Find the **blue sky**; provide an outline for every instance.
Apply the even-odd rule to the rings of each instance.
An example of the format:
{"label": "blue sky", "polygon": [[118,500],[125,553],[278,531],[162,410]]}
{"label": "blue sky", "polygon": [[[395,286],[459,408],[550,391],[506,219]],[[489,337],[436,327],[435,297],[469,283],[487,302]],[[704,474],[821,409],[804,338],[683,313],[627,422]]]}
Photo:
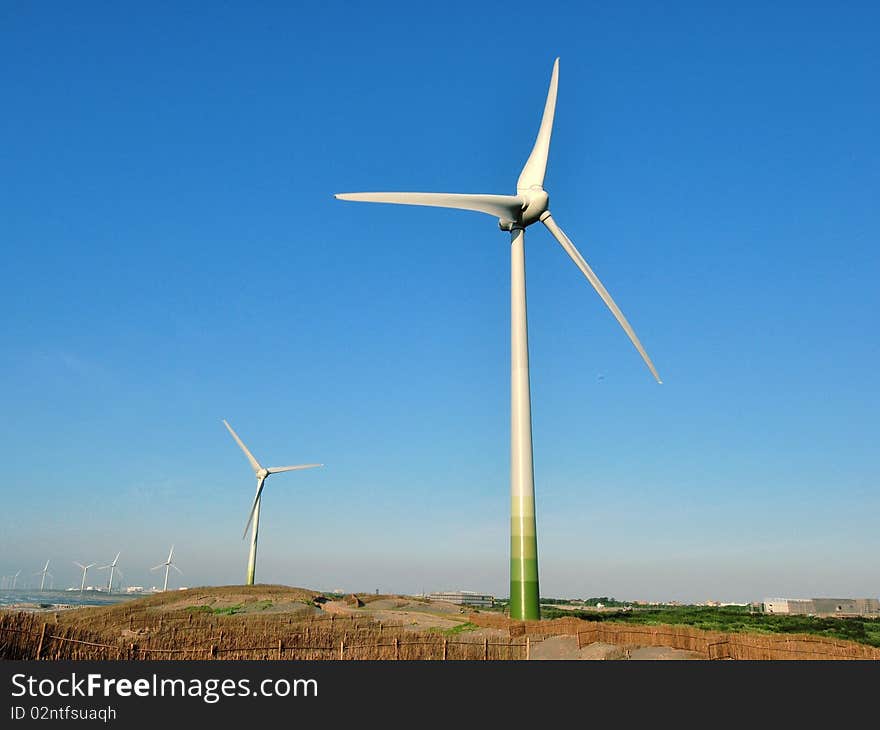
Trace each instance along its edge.
{"label": "blue sky", "polygon": [[253,493],[252,474],[219,420],[226,417],[265,463],[326,462],[325,469],[273,477],[265,492],[257,579],[327,589],[402,591],[460,588],[506,594],[508,576],[509,244],[492,219],[475,213],[339,203],[331,193],[366,189],[511,193],[537,131],[553,57],[561,56],[559,101],[546,183],[555,217],[602,279],[636,329],[665,381],[659,387],[595,293],[542,227],[529,228],[526,243],[540,568],[543,595],[740,601],[772,595],[879,595],[878,413],[880,180],[879,10],[865,6],[626,4],[445,3],[437,6],[258,3],[117,5],[12,3],[0,9],[0,329],[1,572],[35,571],[51,557],[60,583],[74,583],[72,560],[109,561],[118,550],[129,583],[152,583],[146,568],[163,560],[172,541],[188,584],[241,582],[247,557],[241,533]]}

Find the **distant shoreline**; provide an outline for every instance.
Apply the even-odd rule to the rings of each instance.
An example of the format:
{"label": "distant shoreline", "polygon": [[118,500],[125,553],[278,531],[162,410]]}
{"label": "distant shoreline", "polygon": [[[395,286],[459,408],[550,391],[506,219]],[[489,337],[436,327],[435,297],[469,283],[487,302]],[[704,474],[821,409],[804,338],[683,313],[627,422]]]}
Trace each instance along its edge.
{"label": "distant shoreline", "polygon": [[0,591],[0,611],[15,611],[39,613],[43,612],[64,611],[85,607],[108,606],[131,600],[143,596],[144,594],[109,593],[102,591],[46,591],[42,592],[26,589],[6,590]]}

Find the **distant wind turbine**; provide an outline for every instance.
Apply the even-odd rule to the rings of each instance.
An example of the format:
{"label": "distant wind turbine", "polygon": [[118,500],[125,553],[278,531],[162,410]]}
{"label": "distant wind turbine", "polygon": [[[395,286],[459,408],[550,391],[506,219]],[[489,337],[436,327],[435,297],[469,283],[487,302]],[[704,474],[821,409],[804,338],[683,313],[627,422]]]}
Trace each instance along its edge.
{"label": "distant wind turbine", "polygon": [[248,527],[253,523],[247,574],[247,585],[254,585],[256,553],[261,499],[261,495],[265,481],[269,475],[289,471],[306,469],[323,466],[323,464],[307,464],[292,466],[273,467],[265,468],[258,462],[226,420],[222,422],[246,456],[255,474],[257,482],[255,497],[242,538],[246,536]]}
{"label": "distant wind turbine", "polygon": [[20,569],[12,578],[12,590],[15,590],[18,577],[22,571]]}
{"label": "distant wind turbine", "polygon": [[94,567],[97,563],[92,563],[84,565],[76,561],[72,561],[74,565],[78,566],[82,571],[82,577],[80,593],[83,594],[86,580],[86,575],[89,568]]}
{"label": "distant wind turbine", "polygon": [[108,593],[112,593],[112,589],[114,574],[115,571],[118,571],[121,576],[122,571],[117,568],[118,562],[121,552],[118,552],[115,558],[110,564],[103,566],[98,566],[98,570],[109,569]]}
{"label": "distant wind turbine", "polygon": [[42,592],[44,589],[45,578],[47,574],[52,578],[53,578],[52,574],[48,570],[50,560],[47,560],[45,565],[42,571],[35,572],[35,575],[41,575],[40,591]]}
{"label": "distant wind turbine", "polygon": [[182,571],[172,562],[174,546],[172,544],[167,560],[163,563],[151,568],[151,571],[155,571],[165,567],[165,574],[163,588],[163,592],[167,591],[169,569],[172,568],[182,575]]}
{"label": "distant wind turbine", "polygon": [[[510,617],[517,619],[536,619],[540,616],[534,487],[525,278],[524,229],[537,222],[542,222],[593,287],[624,330],[657,382],[661,380],[650,358],[627,320],[596,275],[552,217],[549,208],[549,197],[544,184],[557,96],[559,59],[553,65],[549,89],[539,130],[534,146],[517,180],[515,195],[397,192],[342,193],[335,196],[341,200],[450,208],[481,212],[498,218],[501,230],[510,232],[511,239],[511,560]],[[511,103],[516,110],[517,102],[515,98]]]}

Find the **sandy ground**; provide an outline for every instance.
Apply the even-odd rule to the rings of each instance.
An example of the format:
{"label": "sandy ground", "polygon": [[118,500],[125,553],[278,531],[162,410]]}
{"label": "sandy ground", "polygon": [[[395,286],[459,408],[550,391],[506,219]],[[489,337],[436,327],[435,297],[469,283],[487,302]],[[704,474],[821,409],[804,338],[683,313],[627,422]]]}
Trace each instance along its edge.
{"label": "sandy ground", "polygon": [[642,647],[632,649],[630,659],[635,660],[706,660],[706,657],[698,653],[685,650],[666,647]]}
{"label": "sandy ground", "polygon": [[[323,604],[322,608],[325,612],[340,615],[360,615],[367,616],[384,624],[402,625],[404,629],[415,631],[434,629],[444,630],[453,628],[467,622],[467,614],[462,612],[459,606],[441,602],[425,602],[406,599],[387,598],[371,601],[361,608],[357,608],[343,601],[333,601]],[[477,636],[506,636],[507,632],[494,629],[479,629],[467,634]]]}
{"label": "sandy ground", "polygon": [[697,653],[665,647],[623,647],[597,642],[578,649],[576,636],[556,636],[547,638],[542,641],[532,642],[530,649],[531,660],[693,660],[706,658]]}

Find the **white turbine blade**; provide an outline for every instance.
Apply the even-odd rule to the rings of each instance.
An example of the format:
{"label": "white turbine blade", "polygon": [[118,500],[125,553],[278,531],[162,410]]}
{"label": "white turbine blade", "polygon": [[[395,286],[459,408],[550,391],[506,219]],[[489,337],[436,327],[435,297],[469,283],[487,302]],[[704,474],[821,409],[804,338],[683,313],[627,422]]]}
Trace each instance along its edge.
{"label": "white turbine blade", "polygon": [[524,207],[524,200],[518,196],[485,194],[429,193],[407,192],[368,192],[364,193],[347,193],[335,194],[336,198],[341,200],[448,208],[467,210],[485,213],[499,218],[516,220]]}
{"label": "white turbine blade", "polygon": [[118,560],[121,554],[121,552],[118,552],[112,563],[113,567],[114,566],[118,563]]}
{"label": "white turbine blade", "polygon": [[95,566],[97,564],[93,563],[85,566],[84,565],[85,569],[88,569]]}
{"label": "white turbine blade", "polygon": [[261,480],[258,485],[253,503],[243,534],[242,539],[244,539],[250,526],[252,520],[258,504],[263,487],[265,483],[265,480]]}
{"label": "white turbine blade", "polygon": [[175,565],[171,564],[170,567],[174,569],[176,571],[181,575],[183,575],[182,571]]}
{"label": "white turbine blade", "polygon": [[261,466],[226,420],[224,418],[223,423],[246,456],[256,474],[261,468]]}
{"label": "white turbine blade", "polygon": [[74,565],[75,565],[81,569],[85,570],[86,568],[86,566],[76,561],[72,561]]}
{"label": "white turbine blade", "polygon": [[527,190],[533,186],[543,187],[555,112],[558,84],[558,77],[559,59],[557,58],[554,63],[547,97],[540,127],[534,146],[517,182],[517,189],[521,191]]}
{"label": "white turbine blade", "polygon": [[304,465],[273,467],[267,469],[268,473],[272,474],[296,470],[309,469],[309,468],[322,467],[324,464],[304,464]]}
{"label": "white turbine blade", "polygon": [[171,563],[173,555],[174,546],[172,544],[167,561],[169,563]]}
{"label": "white turbine blade", "polygon": [[150,568],[150,571],[155,571],[159,569],[164,567],[167,564],[163,563]]}
{"label": "white turbine blade", "polygon": [[641,356],[658,383],[663,383],[651,360],[634,331],[625,317],[603,285],[573,244],[555,222],[549,212],[543,219],[544,224],[589,281],[613,314]]}
{"label": "white turbine blade", "polygon": [[105,565],[103,566],[99,566],[97,569],[99,570],[108,569],[113,566],[109,565]]}

